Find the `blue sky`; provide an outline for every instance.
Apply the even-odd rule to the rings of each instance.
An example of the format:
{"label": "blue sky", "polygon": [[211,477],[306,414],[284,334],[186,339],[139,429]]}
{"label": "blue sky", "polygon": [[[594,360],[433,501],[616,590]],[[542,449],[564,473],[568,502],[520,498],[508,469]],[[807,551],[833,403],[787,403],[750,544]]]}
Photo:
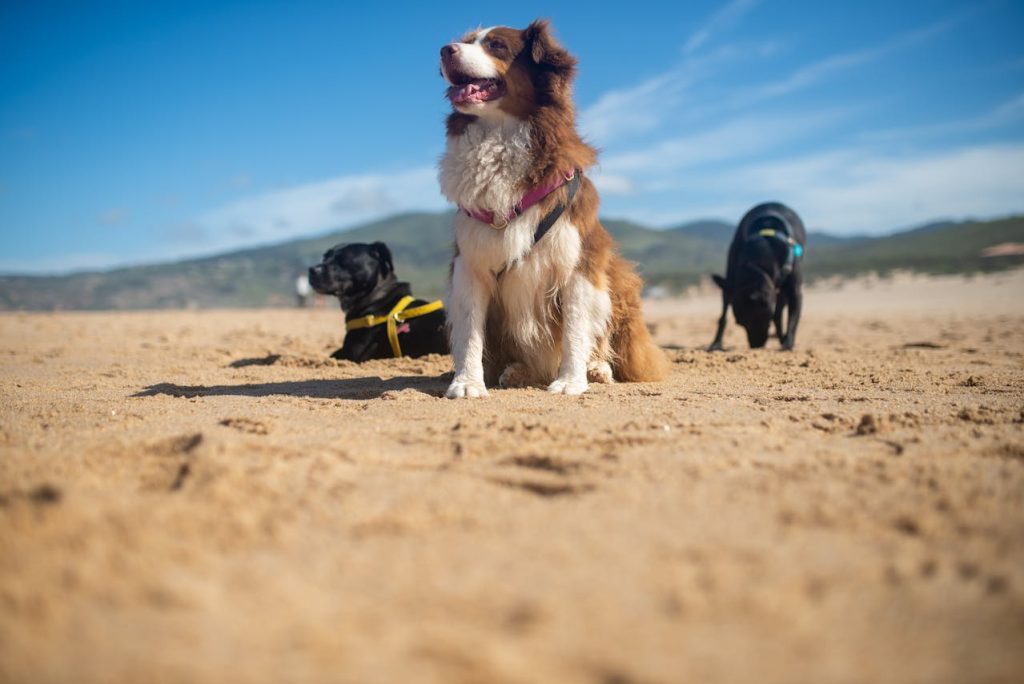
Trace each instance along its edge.
{"label": "blue sky", "polygon": [[603,214],[661,227],[709,217],[735,221],[754,202],[777,198],[794,206],[811,227],[838,233],[878,233],[943,217],[990,217],[1024,211],[1024,5],[1018,0],[963,2],[940,0],[832,2],[793,0],[719,0],[655,3],[360,3],[357,10],[338,2],[34,2],[0,3],[0,271],[47,272],[165,260],[312,234],[407,210],[443,210],[434,168],[443,148],[444,86],[436,65],[439,46],[471,27],[499,24],[523,26],[538,15],[550,18],[560,39],[580,60],[576,94],[581,129],[603,153],[593,176],[602,192]]}

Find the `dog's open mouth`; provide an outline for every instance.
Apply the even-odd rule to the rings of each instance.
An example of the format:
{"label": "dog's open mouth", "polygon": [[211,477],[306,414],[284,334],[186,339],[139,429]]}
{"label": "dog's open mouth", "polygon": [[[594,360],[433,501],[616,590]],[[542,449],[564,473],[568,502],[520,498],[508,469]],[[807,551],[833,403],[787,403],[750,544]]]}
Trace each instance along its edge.
{"label": "dog's open mouth", "polygon": [[500,78],[491,78],[489,79],[470,79],[451,86],[447,93],[452,105],[463,105],[480,104],[500,98],[505,94],[505,84]]}

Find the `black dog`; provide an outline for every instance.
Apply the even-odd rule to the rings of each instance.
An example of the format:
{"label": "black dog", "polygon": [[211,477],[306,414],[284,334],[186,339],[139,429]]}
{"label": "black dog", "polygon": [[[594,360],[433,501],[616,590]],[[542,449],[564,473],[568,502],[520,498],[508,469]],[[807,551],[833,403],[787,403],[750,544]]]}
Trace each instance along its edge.
{"label": "black dog", "polygon": [[371,359],[392,358],[399,356],[417,357],[432,353],[449,354],[445,314],[440,302],[430,303],[412,298],[409,284],[396,279],[390,251],[383,242],[370,244],[355,243],[335,246],[324,254],[322,263],[309,269],[309,282],[317,293],[338,296],[346,321],[346,333],[342,347],[333,353],[331,357],[359,362]]}
{"label": "black dog", "polygon": [[[772,202],[759,205],[750,210],[741,220],[729,249],[726,276],[712,275],[713,280],[723,291],[723,307],[715,338],[708,351],[721,350],[728,309],[731,303],[737,324],[745,328],[750,348],[760,348],[766,344],[772,319],[783,350],[793,349],[802,305],[802,288],[801,265],[806,237],[804,225],[796,213],[784,204]],[[785,335],[782,330],[783,309],[788,306],[789,310]]]}

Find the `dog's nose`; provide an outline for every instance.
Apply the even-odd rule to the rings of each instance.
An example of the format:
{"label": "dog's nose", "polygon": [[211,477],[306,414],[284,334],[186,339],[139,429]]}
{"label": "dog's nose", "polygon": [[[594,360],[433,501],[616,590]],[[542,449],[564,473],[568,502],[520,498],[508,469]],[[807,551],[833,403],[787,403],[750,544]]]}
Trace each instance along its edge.
{"label": "dog's nose", "polygon": [[451,43],[446,45],[441,48],[441,56],[444,58],[449,58],[455,54],[459,51],[459,44],[455,43]]}

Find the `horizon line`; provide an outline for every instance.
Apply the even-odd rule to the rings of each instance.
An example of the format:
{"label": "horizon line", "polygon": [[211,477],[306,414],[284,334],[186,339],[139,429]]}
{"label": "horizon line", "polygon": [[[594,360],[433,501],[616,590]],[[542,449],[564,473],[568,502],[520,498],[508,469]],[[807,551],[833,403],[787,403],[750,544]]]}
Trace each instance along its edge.
{"label": "horizon line", "polygon": [[[137,268],[144,268],[229,257],[244,252],[269,248],[326,237],[333,234],[341,234],[370,227],[374,224],[414,215],[439,215],[456,213],[455,208],[442,211],[412,210],[398,212],[346,227],[335,227],[328,230],[280,240],[252,243],[248,245],[183,255],[163,260],[151,260],[128,261],[102,266],[29,271],[8,270],[0,266],[0,278],[60,278],[83,275],[99,275]],[[1000,214],[987,217],[940,217],[876,233],[839,234],[820,229],[808,228],[807,233],[845,240],[888,238],[938,224],[964,225],[982,222],[991,222],[1024,217],[1024,209],[1007,214]],[[688,220],[671,226],[657,227],[639,223],[628,218],[611,216],[602,216],[599,221],[629,223],[642,229],[659,232],[678,230],[700,223],[718,223],[731,227],[737,224],[718,218],[707,217]]]}

